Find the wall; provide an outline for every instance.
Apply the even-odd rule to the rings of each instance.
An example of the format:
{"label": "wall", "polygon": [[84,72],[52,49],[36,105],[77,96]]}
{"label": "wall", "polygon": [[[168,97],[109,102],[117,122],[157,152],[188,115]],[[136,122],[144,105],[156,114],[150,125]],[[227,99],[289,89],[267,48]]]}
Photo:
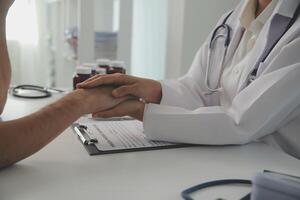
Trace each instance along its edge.
{"label": "wall", "polygon": [[131,71],[131,67],[130,69],[131,63],[131,59],[132,51],[131,53],[132,45],[132,30],[133,10],[133,0],[120,0],[120,7],[119,22],[118,45],[117,56],[119,61],[120,60],[125,61],[127,68],[127,72],[130,73]]}
{"label": "wall", "polygon": [[113,28],[114,21],[113,17],[114,11],[114,0],[95,0],[94,6],[95,20],[95,31],[110,32],[112,32],[114,27]]}
{"label": "wall", "polygon": [[79,63],[89,63],[94,62],[95,40],[95,27],[94,29],[95,21],[94,9],[95,7],[95,1],[89,0],[91,1],[80,0],[78,6],[79,12],[78,25],[79,31],[78,52],[78,59]]}
{"label": "wall", "polygon": [[131,74],[138,76],[160,79],[164,78],[165,61],[166,55],[167,26],[168,0],[134,0],[133,9],[132,49],[131,62]]}
{"label": "wall", "polygon": [[[216,0],[169,0],[170,8],[168,34],[168,44],[167,49],[168,53],[166,63],[166,78],[172,78],[180,76],[187,72],[193,60],[195,54],[210,32],[213,28],[220,17],[226,12],[233,9],[236,4],[240,1],[238,0],[228,0],[224,1]],[[180,50],[176,49],[173,48],[180,48]]]}
{"label": "wall", "polygon": [[167,34],[166,53],[165,74],[165,78],[170,78],[179,76],[181,73],[181,63],[183,51],[183,40],[185,17],[185,7],[186,1],[184,0],[169,0],[168,21]]}

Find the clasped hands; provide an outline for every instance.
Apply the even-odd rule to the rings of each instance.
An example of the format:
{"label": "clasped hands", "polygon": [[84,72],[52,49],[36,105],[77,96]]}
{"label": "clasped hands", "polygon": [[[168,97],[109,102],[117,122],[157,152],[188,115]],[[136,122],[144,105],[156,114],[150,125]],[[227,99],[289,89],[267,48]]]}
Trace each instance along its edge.
{"label": "clasped hands", "polygon": [[[97,75],[86,81],[82,83],[77,85],[77,89],[93,89],[97,88],[114,87],[111,90],[111,94],[117,103],[114,107],[109,108],[105,108],[99,112],[93,113],[93,117],[100,118],[108,118],[115,117],[130,116],[143,122],[143,116],[145,105],[145,103],[152,103],[159,104],[161,100],[162,94],[161,84],[157,81],[154,80],[135,77],[122,74],[113,74],[111,75]],[[104,104],[108,102],[103,102]]]}

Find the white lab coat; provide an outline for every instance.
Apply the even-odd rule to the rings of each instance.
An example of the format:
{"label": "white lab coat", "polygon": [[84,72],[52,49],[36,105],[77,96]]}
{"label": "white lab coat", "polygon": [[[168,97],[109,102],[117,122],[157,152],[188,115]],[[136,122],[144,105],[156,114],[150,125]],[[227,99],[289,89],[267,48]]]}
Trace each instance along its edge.
{"label": "white lab coat", "polygon": [[[254,47],[255,52],[249,64],[249,73],[242,76],[239,85],[239,89],[231,105],[227,107],[220,105],[220,94],[204,95],[207,91],[204,81],[207,63],[208,47],[211,35],[198,52],[188,73],[180,79],[162,81],[162,91],[163,97],[160,105],[147,104],[144,113],[144,124],[145,134],[152,139],[174,142],[213,145],[219,145],[244,144],[261,139],[295,156],[300,158],[300,37],[300,18],[294,24],[279,42],[265,61],[260,64],[257,79],[247,87],[248,76],[264,49],[271,23],[271,19],[266,23]],[[227,23],[234,29],[226,60],[228,62],[233,56],[242,36],[242,29],[238,19],[241,15],[241,11],[247,1],[242,1],[237,7]],[[298,0],[280,0],[273,14],[278,14],[291,17],[298,4]],[[223,49],[219,48],[215,53],[223,56]],[[218,77],[216,72],[210,79],[216,81]],[[223,20],[226,15],[220,20],[219,25]]]}

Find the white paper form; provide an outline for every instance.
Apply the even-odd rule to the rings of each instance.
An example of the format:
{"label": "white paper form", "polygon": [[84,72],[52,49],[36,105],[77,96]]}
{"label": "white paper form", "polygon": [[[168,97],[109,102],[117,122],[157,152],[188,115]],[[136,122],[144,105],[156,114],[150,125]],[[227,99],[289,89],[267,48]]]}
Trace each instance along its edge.
{"label": "white paper form", "polygon": [[98,143],[95,143],[96,147],[101,151],[119,150],[126,149],[136,149],[148,147],[159,147],[163,146],[174,145],[175,144],[157,141],[152,141],[147,139],[143,131],[143,127],[142,122],[135,120],[128,120],[126,121],[93,121],[82,123],[89,129],[87,129],[89,136],[98,140]]}

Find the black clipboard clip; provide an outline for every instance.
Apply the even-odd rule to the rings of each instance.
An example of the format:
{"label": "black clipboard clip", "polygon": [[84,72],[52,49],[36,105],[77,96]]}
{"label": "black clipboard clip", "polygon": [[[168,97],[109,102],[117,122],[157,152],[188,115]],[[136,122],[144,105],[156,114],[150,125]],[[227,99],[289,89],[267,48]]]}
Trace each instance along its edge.
{"label": "black clipboard clip", "polygon": [[78,124],[74,126],[74,129],[76,133],[84,145],[93,145],[99,142],[98,141],[96,138],[91,137],[88,133],[88,127],[83,125]]}

